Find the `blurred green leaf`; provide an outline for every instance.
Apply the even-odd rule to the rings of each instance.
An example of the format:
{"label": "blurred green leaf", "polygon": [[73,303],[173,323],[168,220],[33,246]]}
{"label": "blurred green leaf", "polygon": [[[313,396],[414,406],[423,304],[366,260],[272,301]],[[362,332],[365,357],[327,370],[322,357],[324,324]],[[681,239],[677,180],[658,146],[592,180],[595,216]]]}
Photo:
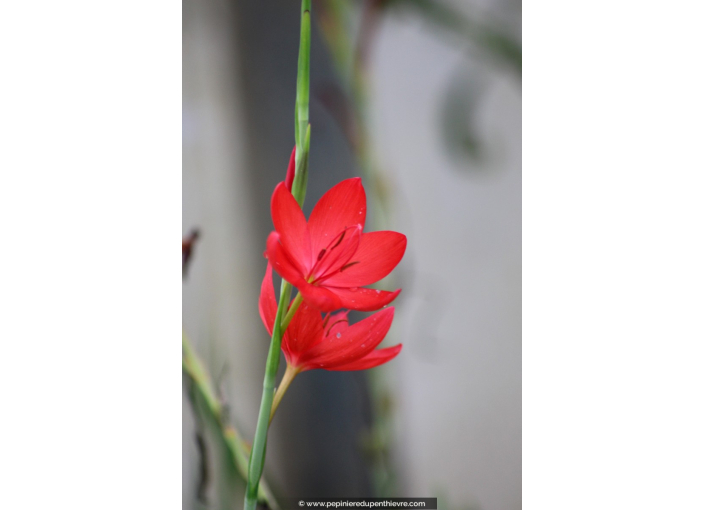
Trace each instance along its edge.
{"label": "blurred green leaf", "polygon": [[458,159],[468,159],[476,163],[484,159],[485,151],[484,143],[476,127],[476,121],[477,111],[486,87],[486,81],[478,71],[474,72],[457,74],[451,79],[447,92],[444,97],[441,113],[441,129],[443,143],[452,156]]}

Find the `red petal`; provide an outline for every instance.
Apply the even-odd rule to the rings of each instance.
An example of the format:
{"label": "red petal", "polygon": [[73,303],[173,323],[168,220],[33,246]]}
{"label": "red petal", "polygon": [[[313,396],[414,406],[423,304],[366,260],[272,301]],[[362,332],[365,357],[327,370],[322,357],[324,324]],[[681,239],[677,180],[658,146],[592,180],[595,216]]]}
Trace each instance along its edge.
{"label": "red petal", "polygon": [[297,287],[299,282],[304,281],[303,276],[298,269],[292,262],[289,254],[280,242],[280,236],[278,232],[271,232],[268,237],[266,255],[274,270],[283,278]]}
{"label": "red petal", "polygon": [[269,334],[271,336],[278,305],[275,296],[272,275],[272,268],[270,262],[267,267],[263,281],[261,286],[261,290],[259,300],[259,310],[260,316]]}
{"label": "red petal", "polygon": [[295,199],[282,182],[274,190],[271,203],[271,210],[274,227],[281,237],[281,243],[290,255],[292,260],[302,274],[307,275],[312,266],[311,247],[307,224],[303,213]]}
{"label": "red petal", "polygon": [[349,262],[358,262],[326,280],[326,285],[340,287],[359,287],[372,284],[380,280],[386,276],[393,270],[403,257],[407,243],[406,235],[391,231],[380,231],[362,234],[359,247]]}
{"label": "red petal", "polygon": [[315,257],[323,249],[327,247],[332,239],[344,229],[359,224],[363,227],[365,223],[366,213],[366,196],[360,178],[351,178],[343,181],[327,191],[314,207],[308,222],[312,251]]}
{"label": "red petal", "polygon": [[364,288],[348,288],[328,287],[340,300],[340,308],[346,308],[351,310],[366,311],[372,311],[380,309],[392,302],[402,290],[399,289],[393,292]]}
{"label": "red petal", "polygon": [[325,337],[322,341],[313,347],[301,357],[301,361],[309,368],[322,368],[349,363],[361,359],[375,349],[378,344],[384,339],[392,323],[395,308],[392,307],[378,312],[367,318],[349,327],[343,334]]}
{"label": "red petal", "polygon": [[344,371],[363,370],[376,367],[389,361],[398,355],[402,348],[402,344],[398,344],[397,346],[375,350],[359,360],[344,364],[325,368],[326,370],[337,371]]}
{"label": "red petal", "polygon": [[299,308],[290,323],[284,337],[284,344],[290,356],[289,360],[293,365],[297,365],[299,355],[304,352],[312,345],[319,341],[323,335],[323,321],[319,312],[314,308],[303,302]]}
{"label": "red petal", "polygon": [[323,312],[330,312],[342,308],[340,298],[334,293],[323,287],[314,286],[302,279],[293,285],[295,285],[309,304],[315,308]]}
{"label": "red petal", "polygon": [[295,163],[296,147],[294,146],[290,159],[288,167],[286,176],[285,183],[286,188],[290,191],[292,190],[292,186],[295,175]]}

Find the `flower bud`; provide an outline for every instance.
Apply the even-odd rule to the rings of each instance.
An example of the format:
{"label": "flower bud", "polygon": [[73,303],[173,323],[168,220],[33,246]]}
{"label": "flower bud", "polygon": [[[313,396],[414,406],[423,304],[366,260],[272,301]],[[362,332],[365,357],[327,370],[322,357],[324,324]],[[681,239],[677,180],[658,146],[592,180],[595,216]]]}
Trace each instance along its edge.
{"label": "flower bud", "polygon": [[295,175],[295,165],[296,147],[294,146],[290,159],[285,181],[285,185],[288,190],[291,191]]}

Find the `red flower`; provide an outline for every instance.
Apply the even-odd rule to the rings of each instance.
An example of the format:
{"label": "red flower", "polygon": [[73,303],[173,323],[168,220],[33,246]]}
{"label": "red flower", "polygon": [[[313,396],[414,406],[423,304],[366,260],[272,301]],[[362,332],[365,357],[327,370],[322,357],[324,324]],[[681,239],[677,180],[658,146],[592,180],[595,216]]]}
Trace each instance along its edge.
{"label": "red flower", "polygon": [[270,233],[267,243],[266,255],[278,274],[297,288],[307,302],[323,312],[329,312],[341,308],[364,311],[377,310],[390,303],[400,293],[400,289],[393,292],[362,288],[378,281],[390,273],[402,258],[406,247],[406,237],[402,234],[390,231],[362,233],[366,216],[366,197],[360,178],[352,178],[341,182],[328,191],[315,206],[307,222],[298,204],[283,182],[277,186],[272,197],[271,209],[275,232]]}
{"label": "red flower", "polygon": [[[401,350],[402,344],[392,347],[375,350],[379,343],[383,340],[391,325],[394,313],[393,307],[382,310],[349,327],[346,311],[322,317],[319,311],[303,302],[294,315],[282,339],[282,349],[288,364],[295,374],[306,370],[321,369],[336,371],[362,370],[375,367],[393,359]],[[268,265],[261,289],[259,304],[260,317],[271,336],[277,310],[277,303],[274,292],[271,263]]]}

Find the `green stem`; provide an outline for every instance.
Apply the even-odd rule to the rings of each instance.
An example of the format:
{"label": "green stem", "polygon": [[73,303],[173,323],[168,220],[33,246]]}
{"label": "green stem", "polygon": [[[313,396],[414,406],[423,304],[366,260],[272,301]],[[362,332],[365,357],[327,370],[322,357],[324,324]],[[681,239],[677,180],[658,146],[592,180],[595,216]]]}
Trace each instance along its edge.
{"label": "green stem", "polygon": [[[265,371],[262,396],[256,429],[249,462],[249,474],[245,493],[244,506],[245,510],[256,510],[258,488],[264,465],[269,421],[272,411],[277,370],[279,365],[282,336],[291,319],[284,316],[288,309],[292,287],[290,283],[283,280]],[[301,207],[305,199],[310,138],[309,110],[310,54],[311,35],[310,30],[310,21],[311,0],[302,0],[301,11],[301,24],[295,116],[296,164],[295,176],[292,186],[292,193]],[[291,318],[295,310],[292,306]],[[299,303],[294,303],[297,310],[300,300]]]}
{"label": "green stem", "polygon": [[304,203],[306,192],[308,176],[308,159],[310,143],[310,124],[308,124],[306,130],[303,148],[301,150],[297,145],[296,152],[296,167],[294,181],[292,188],[292,193],[300,207],[302,208]]}
{"label": "green stem", "polygon": [[299,367],[294,367],[287,364],[287,368],[280,384],[276,390],[269,420],[269,425],[273,419],[277,409],[290,384],[301,370]]}

